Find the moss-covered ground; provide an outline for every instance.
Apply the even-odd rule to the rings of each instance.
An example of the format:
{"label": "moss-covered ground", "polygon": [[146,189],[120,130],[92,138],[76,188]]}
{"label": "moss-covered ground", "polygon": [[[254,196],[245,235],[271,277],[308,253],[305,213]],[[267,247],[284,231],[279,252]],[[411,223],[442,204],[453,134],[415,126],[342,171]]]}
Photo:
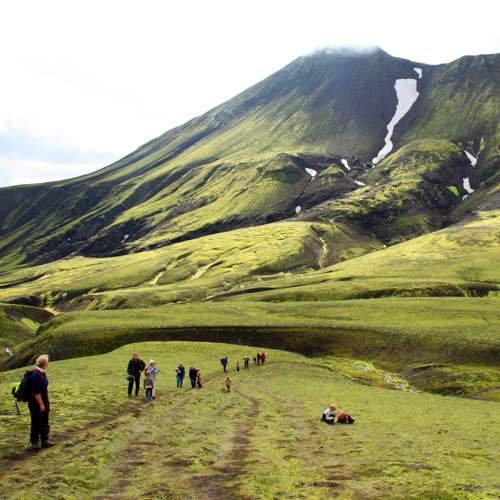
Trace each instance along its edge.
{"label": "moss-covered ground", "polygon": [[[35,495],[56,498],[235,498],[323,498],[337,495],[341,498],[484,498],[498,495],[497,473],[499,432],[497,403],[438,396],[407,390],[394,390],[358,383],[336,371],[335,359],[309,360],[297,354],[266,350],[269,358],[264,367],[251,366],[250,370],[235,373],[235,361],[256,351],[255,347],[203,343],[153,342],[126,346],[109,354],[51,363],[49,372],[53,402],[52,431],[55,448],[35,454],[25,451],[29,420],[24,407],[22,417],[14,416],[12,401],[7,397],[1,399],[0,451],[2,498],[31,498]],[[126,396],[125,367],[132,351],[138,351],[144,358],[155,357],[160,367],[157,400],[150,403]],[[202,390],[175,389],[174,367],[180,362],[201,368],[207,380]],[[357,420],[352,426],[327,426],[318,421],[322,410],[334,401]],[[224,391],[222,370],[217,359],[228,354],[233,385],[231,394]],[[23,372],[18,370],[1,374],[0,385],[5,395],[8,383]]]}

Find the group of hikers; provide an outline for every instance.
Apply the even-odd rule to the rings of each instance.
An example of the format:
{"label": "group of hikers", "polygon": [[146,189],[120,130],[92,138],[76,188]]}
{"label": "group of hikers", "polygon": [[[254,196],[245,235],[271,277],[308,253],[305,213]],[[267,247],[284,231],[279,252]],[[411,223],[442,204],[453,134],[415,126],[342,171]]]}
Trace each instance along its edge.
{"label": "group of hikers", "polygon": [[[30,442],[32,451],[53,446],[49,439],[50,426],[49,421],[50,404],[48,393],[48,380],[46,372],[49,364],[49,355],[41,355],[36,360],[34,368],[26,372],[20,382],[12,385],[12,393],[16,400],[27,402],[31,418]],[[156,399],[156,391],[157,377],[160,371],[155,360],[151,359],[147,365],[135,352],[127,365],[128,394],[131,398],[135,384],[135,395],[139,396],[141,373],[144,372],[144,381],[145,399],[149,401]],[[354,419],[347,413],[338,409],[337,404],[331,404],[322,414],[321,421],[330,424],[354,424]],[[188,373],[192,388],[202,389],[202,374],[200,370],[191,366]],[[182,388],[186,372],[182,363],[175,368],[177,388]],[[255,364],[259,366],[264,365],[267,355],[263,352],[259,352],[253,359]],[[228,356],[223,356],[220,360],[224,373],[227,373],[229,362]],[[232,381],[229,375],[225,377],[224,384],[227,392],[231,392]],[[243,357],[244,369],[250,369],[250,356]],[[240,371],[239,361],[237,360],[235,370]]]}
{"label": "group of hikers", "polygon": [[[266,352],[258,352],[253,358],[254,364],[259,366],[264,365],[266,358]],[[228,356],[224,356],[220,359],[220,363],[222,366],[225,373],[229,365],[229,360]],[[244,369],[250,369],[250,356],[243,356]],[[238,373],[240,370],[240,364],[238,359],[235,369]]]}
{"label": "group of hikers", "polygon": [[[145,393],[145,400],[150,401],[156,399],[157,376],[160,371],[155,360],[151,359],[147,365],[139,356],[137,353],[133,353],[132,357],[129,362],[127,368],[128,392],[128,396],[131,397],[135,384],[135,395],[139,396],[141,373],[144,372],[144,379],[143,386]],[[191,366],[188,373],[191,384],[191,388],[196,388],[200,389],[203,387],[202,380],[202,373],[200,369]],[[181,363],[175,368],[176,380],[176,388],[182,388],[186,372],[185,366]],[[260,366],[264,365],[266,358],[266,352],[258,352],[253,358],[254,364]],[[228,372],[229,360],[228,356],[223,356],[220,360],[224,373]],[[228,375],[223,382],[228,393],[234,383]],[[242,359],[244,369],[250,369],[250,357],[245,355]],[[240,363],[238,359],[235,369],[238,373],[240,370]]]}

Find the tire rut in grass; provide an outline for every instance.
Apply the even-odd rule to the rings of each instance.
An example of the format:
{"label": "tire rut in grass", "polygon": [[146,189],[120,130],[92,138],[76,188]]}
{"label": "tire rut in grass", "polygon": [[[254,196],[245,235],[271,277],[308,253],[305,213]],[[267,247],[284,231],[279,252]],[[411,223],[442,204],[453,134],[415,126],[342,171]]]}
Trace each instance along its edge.
{"label": "tire rut in grass", "polygon": [[[168,449],[168,436],[174,431],[172,423],[182,418],[182,415],[190,413],[193,406],[199,404],[198,400],[203,398],[208,387],[215,382],[220,382],[223,378],[218,376],[208,377],[203,391],[184,391],[172,394],[169,404],[161,404],[161,400],[156,401],[157,413],[150,416],[150,420],[145,424],[156,431],[149,433],[150,440],[143,443],[145,425],[144,421],[138,421],[134,427],[127,431],[126,444],[121,453],[121,459],[116,462],[113,467],[113,476],[115,480],[108,491],[99,498],[114,498],[127,496],[127,489],[132,485],[136,490],[141,482],[141,466],[147,463],[148,457],[152,450],[161,447],[161,455],[157,455],[156,467],[164,472],[162,480],[156,481],[151,478],[144,493],[149,494],[151,489],[155,491],[157,495],[172,498],[180,497],[173,488],[179,488],[180,468],[185,468],[190,466],[192,462],[189,458],[174,456],[176,449]],[[172,476],[176,478],[173,482],[169,480]],[[164,457],[166,456],[170,457],[167,461]],[[197,396],[193,400],[193,395]]]}
{"label": "tire rut in grass", "polygon": [[226,457],[219,463],[211,466],[208,474],[193,477],[191,481],[200,498],[246,498],[239,492],[241,483],[240,478],[244,478],[244,471],[245,467],[249,462],[249,455],[254,449],[251,445],[251,440],[258,416],[260,412],[260,403],[258,399],[245,393],[238,389],[232,391],[244,399],[250,404],[248,411],[239,413],[245,417],[238,421],[231,438],[230,450]]}

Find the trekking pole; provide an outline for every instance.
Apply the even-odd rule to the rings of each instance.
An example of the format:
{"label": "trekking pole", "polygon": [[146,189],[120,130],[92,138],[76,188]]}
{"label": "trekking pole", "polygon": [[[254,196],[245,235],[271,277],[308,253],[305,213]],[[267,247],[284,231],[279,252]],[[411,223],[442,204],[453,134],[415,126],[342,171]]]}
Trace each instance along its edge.
{"label": "trekking pole", "polygon": [[15,404],[17,412],[17,416],[18,415],[20,416],[21,414],[18,404],[17,400],[15,400]]}

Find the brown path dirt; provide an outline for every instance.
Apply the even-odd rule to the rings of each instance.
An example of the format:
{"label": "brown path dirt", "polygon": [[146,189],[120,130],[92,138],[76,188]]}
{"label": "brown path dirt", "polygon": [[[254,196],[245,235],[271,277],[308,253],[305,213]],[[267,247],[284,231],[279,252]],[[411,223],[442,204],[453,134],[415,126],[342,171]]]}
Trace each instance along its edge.
{"label": "brown path dirt", "polygon": [[211,473],[200,476],[193,477],[192,483],[201,498],[211,499],[232,498],[245,498],[239,491],[238,477],[241,476],[248,461],[248,456],[253,449],[250,445],[251,438],[256,424],[256,420],[260,412],[260,402],[255,398],[246,394],[240,390],[237,389],[233,391],[250,403],[250,409],[243,414],[236,427],[231,438],[231,445],[230,450],[224,460],[217,464],[213,464]]}

